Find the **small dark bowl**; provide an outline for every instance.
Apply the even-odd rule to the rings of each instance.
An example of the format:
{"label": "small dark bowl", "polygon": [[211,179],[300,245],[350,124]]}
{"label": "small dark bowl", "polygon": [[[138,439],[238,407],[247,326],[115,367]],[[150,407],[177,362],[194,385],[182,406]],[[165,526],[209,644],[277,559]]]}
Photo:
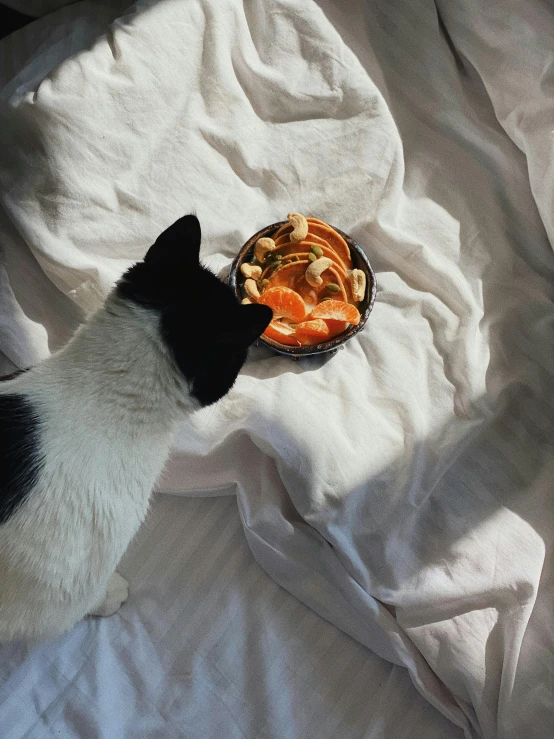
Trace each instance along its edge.
{"label": "small dark bowl", "polygon": [[[260,337],[259,343],[268,347],[279,354],[291,356],[293,359],[336,351],[341,346],[360,331],[364,326],[374,305],[376,293],[376,280],[375,275],[366,255],[358,244],[349,236],[336,227],[330,226],[344,238],[349,247],[354,267],[364,271],[367,279],[366,294],[363,301],[357,305],[361,315],[361,319],[358,325],[349,327],[345,332],[333,338],[315,345],[300,347],[294,347],[282,345],[266,337]],[[250,238],[244,245],[232,263],[229,278],[229,283],[239,301],[243,298],[242,285],[245,279],[240,271],[241,263],[250,261],[255,244],[260,238],[273,236],[280,227],[287,223],[283,221],[268,226],[262,229]]]}

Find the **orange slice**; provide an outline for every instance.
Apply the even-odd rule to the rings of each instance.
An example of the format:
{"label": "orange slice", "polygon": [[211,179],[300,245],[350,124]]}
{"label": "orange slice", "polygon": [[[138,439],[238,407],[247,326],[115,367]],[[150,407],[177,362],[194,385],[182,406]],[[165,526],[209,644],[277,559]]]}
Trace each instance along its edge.
{"label": "orange slice", "polygon": [[265,330],[262,336],[273,340],[284,345],[295,346],[301,346],[301,343],[294,333],[294,329],[289,325],[281,323],[278,321],[271,321],[267,328]]}
{"label": "orange slice", "polygon": [[322,339],[326,338],[329,333],[329,329],[325,321],[321,319],[315,319],[298,323],[296,327],[296,334],[301,339],[306,337],[311,338]]}
{"label": "orange slice", "polygon": [[289,240],[287,234],[283,234],[277,238],[275,234],[273,238],[277,247],[283,244],[284,243],[290,242],[290,238]]}
{"label": "orange slice", "polygon": [[322,256],[329,258],[333,261],[336,269],[340,273],[344,280],[347,280],[347,273],[341,259],[329,245],[316,243],[311,241],[311,236],[307,240],[297,243],[292,243],[289,241],[282,242],[277,248],[276,253],[281,254],[284,259],[296,256],[300,259],[304,259],[311,251],[311,246],[319,246],[323,252]]}
{"label": "orange slice", "polygon": [[310,263],[307,259],[296,262],[292,262],[283,266],[273,273],[268,269],[262,274],[262,278],[269,278],[269,285],[265,292],[275,287],[286,287],[299,294],[306,305],[306,312],[312,310],[323,296],[331,295],[326,288],[327,284],[333,283],[339,286],[340,290],[334,294],[337,299],[347,302],[348,297],[342,277],[333,266],[323,272],[321,276],[322,280],[322,285],[318,287],[312,287],[305,281],[305,272]]}
{"label": "orange slice", "polygon": [[307,267],[310,263],[307,259],[303,259],[296,262],[292,262],[288,264],[281,266],[277,271],[273,271],[274,264],[269,265],[262,274],[261,279],[270,279],[270,286],[285,286],[294,289],[296,282],[304,276]]}
{"label": "orange slice", "polygon": [[[291,230],[290,225],[287,229],[287,232],[282,234],[274,240],[277,247],[287,244],[291,244],[289,235]],[[306,239],[312,243],[315,243],[319,245],[329,247],[329,244],[322,238],[314,234],[310,234],[310,239]]]}
{"label": "orange slice", "polygon": [[361,316],[356,307],[343,301],[331,299],[320,303],[312,310],[310,318],[316,318],[329,319],[341,321],[346,321],[353,325],[357,325],[360,321]]}
{"label": "orange slice", "polygon": [[[331,266],[320,275],[322,280],[322,285],[314,288],[308,285],[305,279],[297,284],[296,289],[306,301],[305,292],[305,286],[311,292],[315,291],[318,297],[318,300],[324,297],[332,297],[337,300],[341,301],[348,302],[348,296],[344,281],[335,266]],[[340,291],[332,293],[327,290],[327,285],[331,283],[338,285]]]}
{"label": "orange slice", "polygon": [[326,224],[316,220],[308,218],[308,233],[319,236],[325,240],[341,259],[347,269],[352,269],[352,264],[349,247],[344,239],[336,231]]}
{"label": "orange slice", "polygon": [[291,224],[287,222],[276,231],[272,237],[275,242],[282,236],[291,232],[293,229],[292,225]]}
{"label": "orange slice", "polygon": [[[333,249],[342,261],[346,269],[352,269],[352,264],[349,247],[343,237],[339,234],[327,224],[318,219],[312,218],[307,218],[308,224],[308,237],[318,237],[318,243],[324,242]],[[288,223],[284,225],[274,234],[273,239],[276,241],[286,234],[288,235],[294,228]]]}
{"label": "orange slice", "polygon": [[287,287],[280,286],[278,287],[270,287],[264,291],[258,301],[259,303],[269,306],[273,311],[274,319],[281,318],[286,318],[296,323],[302,321],[306,314],[306,308],[303,300],[297,292]]}
{"label": "orange slice", "polygon": [[309,222],[326,226],[328,225],[323,221],[314,217],[308,217],[305,219]]}

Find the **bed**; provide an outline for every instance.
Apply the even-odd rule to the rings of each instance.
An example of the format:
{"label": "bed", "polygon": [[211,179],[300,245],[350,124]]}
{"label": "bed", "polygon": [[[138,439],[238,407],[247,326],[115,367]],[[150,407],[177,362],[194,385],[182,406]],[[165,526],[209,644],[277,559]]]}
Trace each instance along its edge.
{"label": "bed", "polygon": [[183,424],[145,525],[121,565],[131,584],[131,598],[113,619],[85,621],[60,640],[33,650],[17,645],[0,647],[0,726],[6,739],[50,737],[331,738],[551,739],[554,720],[553,538],[554,534],[554,383],[553,62],[554,14],[546,2],[413,0],[244,0],[163,0],[120,4],[13,2],[13,8],[40,18],[1,42],[0,117],[1,370],[29,366],[62,346],[120,276],[172,219],[194,209],[203,224],[203,260],[223,278],[235,253],[250,235],[293,209],[315,215],[350,233],[365,250],[378,276],[377,302],[366,328],[334,356],[293,362],[256,346],[229,397]]}

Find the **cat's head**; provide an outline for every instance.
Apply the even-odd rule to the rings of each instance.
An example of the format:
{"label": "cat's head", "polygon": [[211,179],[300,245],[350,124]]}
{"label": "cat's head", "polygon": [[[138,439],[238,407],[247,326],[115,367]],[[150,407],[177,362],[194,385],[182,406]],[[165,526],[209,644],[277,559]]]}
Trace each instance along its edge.
{"label": "cat's head", "polygon": [[160,314],[160,332],[181,371],[188,381],[192,393],[203,406],[216,402],[230,390],[246,358],[248,348],[263,332],[272,318],[271,309],[261,305],[240,305],[231,289],[199,262],[201,231],[198,219],[192,214],[181,218],[160,235],[143,260],[131,267],[118,283],[117,290],[119,296]]}

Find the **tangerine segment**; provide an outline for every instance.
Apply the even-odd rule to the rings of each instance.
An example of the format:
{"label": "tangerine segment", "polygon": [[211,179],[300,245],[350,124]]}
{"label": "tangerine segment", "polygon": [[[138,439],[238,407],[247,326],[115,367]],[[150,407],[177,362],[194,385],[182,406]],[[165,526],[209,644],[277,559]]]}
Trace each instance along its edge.
{"label": "tangerine segment", "polygon": [[270,287],[264,291],[258,301],[259,303],[269,306],[273,311],[274,319],[281,318],[286,318],[296,323],[302,321],[306,314],[306,310],[304,302],[298,293],[288,287],[280,286],[278,287]]}
{"label": "tangerine segment", "polygon": [[361,316],[356,307],[343,301],[335,300],[331,299],[318,304],[311,312],[310,318],[316,318],[329,319],[341,321],[346,321],[353,325],[357,325],[360,321]]}
{"label": "tangerine segment", "polygon": [[322,280],[322,285],[318,287],[312,287],[305,281],[305,272],[310,263],[307,259],[286,264],[273,273],[270,266],[265,270],[261,278],[269,278],[269,286],[262,295],[266,294],[268,290],[277,287],[286,287],[298,294],[304,302],[307,312],[314,308],[321,296],[332,294],[326,290],[326,284],[333,283],[339,286],[340,291],[335,294],[337,298],[346,302],[348,298],[343,278],[333,266],[323,272],[321,276]]}
{"label": "tangerine segment", "polygon": [[342,333],[347,330],[349,324],[345,321],[330,319],[326,319],[325,322],[328,328],[328,338],[332,338]]}
{"label": "tangerine segment", "polygon": [[341,276],[333,266],[324,271],[321,276],[322,280],[322,285],[318,287],[312,287],[305,281],[305,272],[310,263],[307,259],[285,265],[269,276],[269,287],[284,286],[298,293],[305,303],[307,312],[313,309],[323,295],[332,295],[326,288],[327,284],[333,283],[339,286],[340,290],[335,295],[337,299],[347,301],[348,299],[343,280]]}
{"label": "tangerine segment", "polygon": [[269,325],[266,328],[262,336],[273,340],[284,345],[295,346],[301,346],[301,342],[295,337],[293,329],[286,324],[283,324],[278,321],[271,321]]}
{"label": "tangerine segment", "polygon": [[329,330],[326,322],[321,319],[315,319],[298,323],[296,327],[296,333],[299,338],[310,337],[321,339],[327,337]]}

